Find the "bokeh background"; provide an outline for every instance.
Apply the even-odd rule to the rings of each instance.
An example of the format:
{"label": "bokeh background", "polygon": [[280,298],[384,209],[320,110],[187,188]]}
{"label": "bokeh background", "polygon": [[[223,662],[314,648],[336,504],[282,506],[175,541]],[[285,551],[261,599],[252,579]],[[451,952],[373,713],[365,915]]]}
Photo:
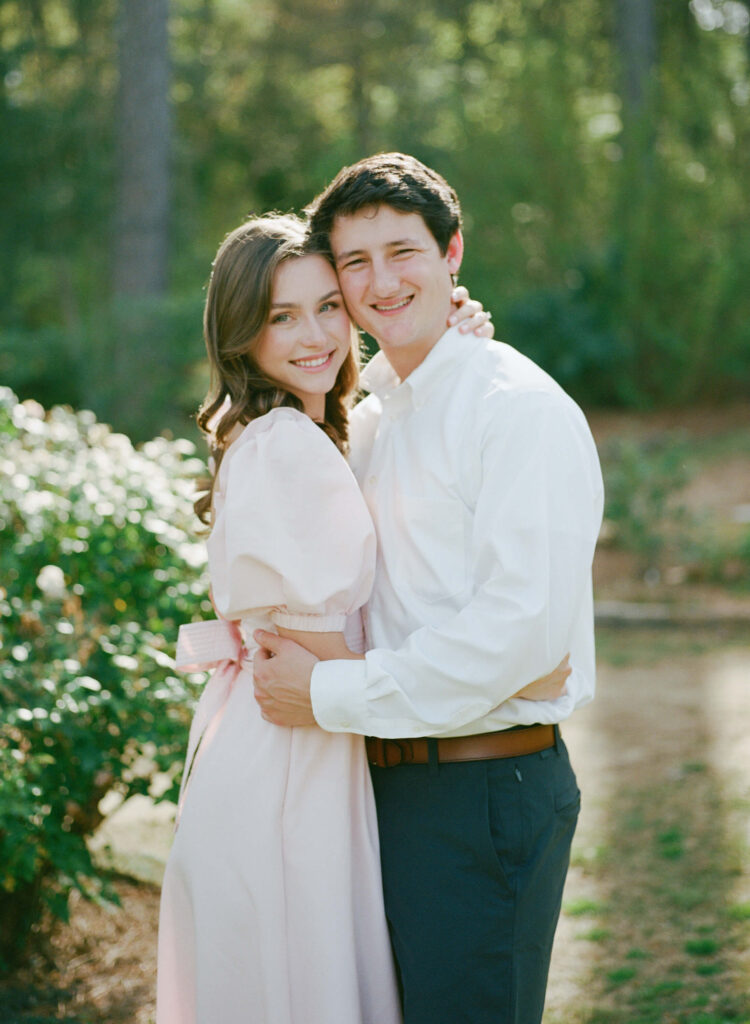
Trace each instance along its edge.
{"label": "bokeh background", "polygon": [[22,397],[88,408],[140,441],[167,427],[183,434],[204,386],[199,308],[211,261],[222,236],[253,211],[300,209],[345,164],[377,150],[405,149],[434,166],[456,187],[465,207],[467,252],[461,278],[494,314],[499,335],[535,357],[586,405],[638,407],[722,399],[750,391],[750,187],[750,95],[747,5],[733,0],[339,0],[4,0],[0,5],[0,175],[0,377]]}
{"label": "bokeh background", "polygon": [[196,482],[206,468],[193,417],[208,384],[200,317],[212,259],[223,236],[251,212],[300,209],[346,164],[378,150],[407,150],[436,168],[456,187],[464,206],[466,250],[461,279],[494,315],[496,333],[547,368],[585,409],[602,458],[606,491],[605,520],[594,565],[599,683],[597,698],[564,728],[585,797],[552,965],[545,1024],[750,1024],[750,62],[750,5],[732,0],[0,0],[0,965],[0,1019],[5,1024],[152,1024],[159,883],[169,843],[191,709],[205,677],[176,674],[172,656],[179,622],[209,616],[204,548],[192,510]]}

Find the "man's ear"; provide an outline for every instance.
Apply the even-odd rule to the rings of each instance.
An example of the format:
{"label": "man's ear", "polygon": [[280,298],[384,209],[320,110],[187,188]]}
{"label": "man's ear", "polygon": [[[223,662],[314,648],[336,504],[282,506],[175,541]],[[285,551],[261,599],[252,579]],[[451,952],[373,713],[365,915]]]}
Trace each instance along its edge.
{"label": "man's ear", "polygon": [[461,231],[457,230],[450,240],[446,252],[446,259],[448,268],[451,275],[457,274],[462,261],[464,245]]}

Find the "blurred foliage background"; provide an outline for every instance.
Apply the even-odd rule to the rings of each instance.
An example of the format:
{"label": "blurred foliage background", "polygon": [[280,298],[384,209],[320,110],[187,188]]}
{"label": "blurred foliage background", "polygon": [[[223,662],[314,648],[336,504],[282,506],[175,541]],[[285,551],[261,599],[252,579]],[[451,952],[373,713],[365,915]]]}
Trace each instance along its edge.
{"label": "blurred foliage background", "polygon": [[345,164],[376,150],[403,149],[438,168],[457,189],[465,207],[467,252],[461,279],[494,312],[498,335],[542,362],[585,407],[677,405],[718,400],[750,392],[750,100],[748,6],[726,0],[306,0],[0,0],[0,175],[0,379],[21,397],[87,408],[139,441],[167,428],[183,436],[206,385],[200,322],[203,291],[215,250],[223,235],[251,212],[302,207]]}
{"label": "blurred foliage background", "polygon": [[[194,413],[207,385],[200,324],[204,289],[217,246],[226,233],[253,211],[300,209],[346,164],[378,150],[407,150],[439,170],[457,189],[464,205],[467,248],[461,279],[494,313],[498,334],[544,365],[587,410],[715,404],[750,394],[750,10],[737,0],[191,0],[0,0],[0,471],[0,972],[22,957],[45,906],[64,917],[71,887],[95,896],[100,890],[87,842],[101,819],[100,797],[149,792],[158,772],[168,777],[160,795],[173,797],[197,678],[177,678],[170,655],[179,622],[209,614],[202,547],[196,541],[190,500],[203,465],[189,439]],[[682,540],[670,496],[684,481],[683,451],[619,446],[610,457],[608,517],[618,538],[653,575]],[[731,563],[747,581],[748,539],[738,524],[711,548],[718,578]]]}

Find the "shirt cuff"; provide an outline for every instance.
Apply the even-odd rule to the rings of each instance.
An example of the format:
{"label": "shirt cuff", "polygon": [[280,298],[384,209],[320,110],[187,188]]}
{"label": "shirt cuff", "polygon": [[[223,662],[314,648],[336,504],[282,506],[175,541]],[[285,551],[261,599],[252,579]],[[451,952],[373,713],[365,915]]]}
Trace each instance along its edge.
{"label": "shirt cuff", "polygon": [[322,729],[331,732],[345,732],[366,734],[367,708],[365,697],[366,666],[364,661],[350,660],[320,661],[314,666],[311,679],[311,700],[314,717]]}
{"label": "shirt cuff", "polygon": [[347,618],[345,614],[320,615],[314,614],[292,614],[275,608],[271,613],[271,621],[278,627],[294,630],[312,632],[343,632]]}

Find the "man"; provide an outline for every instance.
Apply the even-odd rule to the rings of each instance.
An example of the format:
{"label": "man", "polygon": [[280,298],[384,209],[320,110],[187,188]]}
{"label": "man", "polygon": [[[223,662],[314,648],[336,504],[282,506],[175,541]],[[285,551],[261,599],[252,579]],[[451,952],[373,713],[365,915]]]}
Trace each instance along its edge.
{"label": "man", "polygon": [[[458,199],[445,180],[410,156],[383,153],[344,169],[311,206],[312,229],[328,234],[345,301],[353,318],[381,347],[362,376],[370,395],[352,413],[352,463],[376,524],[379,548],[375,587],[365,615],[369,650],[364,660],[320,662],[295,644],[264,632],[255,636],[266,649],[256,656],[256,692],[265,717],[282,725],[309,724],[366,735],[378,813],[386,909],[402,983],[406,1024],[534,1024],[541,1020],[551,950],[580,797],[557,724],[594,695],[594,660],[591,564],[602,513],[602,483],[595,447],[581,411],[546,373],[508,346],[443,328],[463,250]],[[563,695],[549,700],[523,700],[524,687],[556,666],[568,651],[574,669]]]}

